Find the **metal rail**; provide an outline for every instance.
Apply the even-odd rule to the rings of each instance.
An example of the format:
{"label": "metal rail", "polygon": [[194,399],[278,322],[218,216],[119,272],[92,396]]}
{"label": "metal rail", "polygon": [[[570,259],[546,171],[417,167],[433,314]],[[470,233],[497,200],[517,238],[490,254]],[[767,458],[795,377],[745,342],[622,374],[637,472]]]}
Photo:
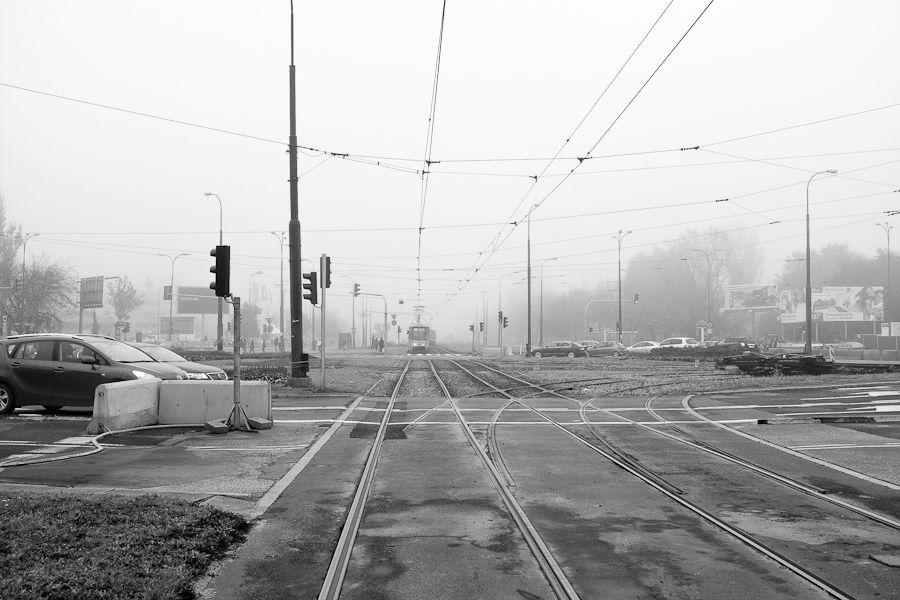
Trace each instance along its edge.
{"label": "metal rail", "polygon": [[410,361],[407,361],[395,386],[381,422],[373,444],[370,450],[358,485],[321,590],[318,596],[319,600],[338,600],[350,560],[352,551],[362,518],[367,498],[371,488],[377,463],[391,414],[401,385],[410,366]]}
{"label": "metal rail", "polygon": [[[571,431],[564,425],[536,409],[521,401],[516,401],[521,405],[555,426],[579,442],[593,449],[618,466],[629,472],[691,512],[734,537],[832,596],[840,600],[854,600],[853,597],[787,557],[772,549],[738,528],[733,526],[696,504],[671,491],[618,457],[605,451]],[[536,387],[541,387],[504,372],[482,364],[481,365],[506,377]],[[576,399],[566,398],[571,401],[578,402]]]}
{"label": "metal rail", "polygon": [[432,360],[427,359],[435,377],[443,391],[465,435],[490,477],[491,481],[523,535],[524,539],[531,550],[553,591],[560,600],[575,600],[579,597],[561,568],[520,505],[504,482],[503,478],[481,445],[453,399],[446,385],[437,372]]}

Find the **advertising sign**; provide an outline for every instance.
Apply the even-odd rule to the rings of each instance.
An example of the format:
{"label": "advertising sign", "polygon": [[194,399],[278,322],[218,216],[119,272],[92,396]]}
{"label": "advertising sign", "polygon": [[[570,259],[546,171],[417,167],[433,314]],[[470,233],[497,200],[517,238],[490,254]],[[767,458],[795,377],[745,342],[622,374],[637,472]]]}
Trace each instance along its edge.
{"label": "advertising sign", "polygon": [[80,280],[80,303],[82,309],[93,308],[103,308],[104,275],[94,277],[84,278]]}
{"label": "advertising sign", "polygon": [[724,311],[772,310],[776,309],[778,297],[776,286],[769,284],[749,284],[743,285],[726,286],[725,290],[727,301]]}
{"label": "advertising sign", "polygon": [[[171,334],[177,335],[180,334],[194,334],[195,317],[178,317],[176,316],[171,319],[172,329]],[[166,317],[160,317],[160,334],[164,336],[170,335],[169,326],[170,320]]]}
{"label": "advertising sign", "polygon": [[[185,287],[179,286],[177,289],[177,312],[181,314],[218,314],[218,298],[213,290],[208,287]],[[229,305],[226,301],[223,304],[223,314],[227,314]]]}
{"label": "advertising sign", "polygon": [[[843,322],[882,321],[884,317],[884,291],[882,286],[831,286],[812,291],[813,319],[825,322]],[[780,321],[785,324],[805,322],[805,299],[803,290],[781,290],[778,295],[778,307]]]}

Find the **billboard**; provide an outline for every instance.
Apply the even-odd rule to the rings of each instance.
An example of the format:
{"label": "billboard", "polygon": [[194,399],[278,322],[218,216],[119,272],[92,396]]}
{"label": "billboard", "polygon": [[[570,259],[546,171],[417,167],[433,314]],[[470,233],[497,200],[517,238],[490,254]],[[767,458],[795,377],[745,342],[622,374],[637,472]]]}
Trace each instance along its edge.
{"label": "billboard", "polygon": [[103,307],[104,284],[104,276],[95,276],[97,277],[82,278],[80,281],[80,304],[82,309],[93,308],[99,308]]}
{"label": "billboard", "polygon": [[[218,299],[213,290],[208,287],[187,287],[179,286],[177,289],[177,312],[181,314],[218,314]],[[227,314],[230,305],[226,302],[223,302],[223,314]]]}
{"label": "billboard", "polygon": [[748,284],[742,285],[725,286],[726,300],[724,311],[775,310],[777,306],[778,294],[775,284]]}
{"label": "billboard", "polygon": [[[826,322],[843,322],[882,321],[884,317],[884,291],[882,286],[832,286],[812,290],[813,318]],[[785,324],[805,322],[806,314],[804,290],[781,290],[778,296],[779,320]]]}

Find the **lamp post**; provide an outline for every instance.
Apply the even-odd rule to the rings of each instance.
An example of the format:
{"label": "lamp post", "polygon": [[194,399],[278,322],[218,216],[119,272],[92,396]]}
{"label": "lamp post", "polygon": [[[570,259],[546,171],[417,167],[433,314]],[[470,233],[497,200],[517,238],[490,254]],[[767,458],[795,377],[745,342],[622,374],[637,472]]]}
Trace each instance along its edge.
{"label": "lamp post", "polygon": [[539,345],[543,347],[543,271],[544,265],[548,262],[557,260],[557,256],[552,258],[544,259],[541,263],[539,271],[540,271],[540,292],[539,337]]}
{"label": "lamp post", "polygon": [[279,320],[279,324],[280,334],[279,351],[283,353],[284,351],[284,273],[283,269],[284,261],[284,239],[287,232],[269,232],[279,239],[280,251],[280,262],[279,266],[280,276],[280,300],[279,309],[280,313]]}
{"label": "lamp post", "polygon": [[810,237],[809,193],[809,188],[812,181],[817,175],[824,174],[836,174],[838,170],[830,169],[814,173],[809,179],[806,188],[806,214],[805,218],[806,230],[806,288],[805,292],[806,314],[806,329],[805,354],[812,355],[812,303],[811,280],[811,260]]}
{"label": "lamp post", "polygon": [[531,271],[531,245],[530,241],[531,219],[531,214],[538,205],[533,205],[528,212],[527,229],[527,326],[526,349],[526,355],[530,355],[532,347],[532,290],[531,286],[532,282]]}
{"label": "lamp post", "polygon": [[[223,351],[223,314],[224,300],[222,297],[218,297],[217,326],[217,340],[216,344],[217,351]],[[223,215],[222,202],[218,195],[214,193],[207,192],[204,195],[208,197],[212,196],[217,199],[219,206],[219,246],[223,245]]]}
{"label": "lamp post", "polygon": [[888,324],[888,335],[892,337],[892,324],[889,309],[889,305],[892,293],[891,257],[890,244],[890,231],[893,227],[890,223],[885,222],[875,224],[880,227],[885,231],[887,238],[887,290],[884,296],[884,319]]}
{"label": "lamp post", "polygon": [[181,253],[173,256],[171,255],[161,253],[157,253],[157,256],[161,256],[170,259],[171,263],[170,290],[170,300],[169,323],[169,341],[172,341],[173,337],[173,308],[175,295],[174,286],[174,271],[175,261],[182,256],[188,256],[190,253]]}
{"label": "lamp post", "polygon": [[618,340],[621,344],[622,341],[622,333],[623,329],[622,316],[622,296],[621,273],[621,248],[623,239],[632,232],[631,230],[624,232],[620,229],[616,236],[612,237],[617,240],[618,250],[618,322],[617,324]]}

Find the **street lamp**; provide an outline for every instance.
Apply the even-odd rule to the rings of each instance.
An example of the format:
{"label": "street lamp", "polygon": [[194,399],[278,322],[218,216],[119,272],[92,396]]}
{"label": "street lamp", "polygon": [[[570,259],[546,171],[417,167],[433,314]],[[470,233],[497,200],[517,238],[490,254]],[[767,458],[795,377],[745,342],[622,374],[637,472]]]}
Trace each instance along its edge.
{"label": "street lamp", "polygon": [[284,275],[283,268],[284,260],[283,256],[285,232],[269,232],[279,239],[280,247],[280,309],[279,328],[281,333],[280,338],[280,352],[284,352]]}
{"label": "street lamp", "polygon": [[810,238],[809,194],[809,188],[812,181],[817,175],[824,174],[836,174],[838,170],[830,169],[814,173],[809,179],[806,188],[806,216],[805,220],[806,226],[806,292],[805,296],[806,308],[806,331],[805,354],[812,355],[812,303],[811,280],[811,261]]}
{"label": "street lamp", "polygon": [[876,225],[882,228],[885,232],[887,236],[887,290],[884,296],[884,319],[888,324],[888,335],[892,337],[892,324],[889,309],[889,304],[892,293],[891,264],[890,239],[890,231],[893,227],[890,223],[885,222],[883,223],[876,223]]}
{"label": "street lamp", "polygon": [[623,329],[622,318],[622,296],[621,273],[621,248],[623,239],[632,232],[631,230],[624,232],[620,229],[615,237],[612,238],[617,240],[618,250],[618,321],[617,325],[618,337],[618,341],[622,343],[622,333]]}
{"label": "street lamp", "polygon": [[543,348],[543,269],[546,262],[558,260],[556,256],[551,258],[545,259],[541,262],[539,272],[540,270],[540,303],[539,326],[539,345]]}
{"label": "street lamp", "polygon": [[170,293],[170,303],[169,326],[169,341],[172,341],[173,337],[173,308],[175,295],[174,286],[174,271],[175,261],[182,256],[189,256],[189,253],[181,253],[174,256],[161,253],[157,253],[156,255],[168,258],[171,262]]}
{"label": "street lamp", "polygon": [[[223,351],[223,314],[224,300],[222,297],[218,297],[217,326],[217,351]],[[223,217],[222,202],[217,194],[208,192],[203,195],[208,197],[212,196],[217,199],[219,206],[219,246],[223,245]]]}

